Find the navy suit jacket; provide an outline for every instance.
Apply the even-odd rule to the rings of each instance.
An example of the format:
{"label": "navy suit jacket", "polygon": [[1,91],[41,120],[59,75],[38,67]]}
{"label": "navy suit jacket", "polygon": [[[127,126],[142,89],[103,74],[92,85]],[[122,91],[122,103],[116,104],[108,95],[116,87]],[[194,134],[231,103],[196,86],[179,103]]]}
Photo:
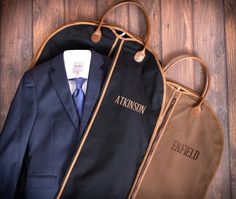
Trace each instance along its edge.
{"label": "navy suit jacket", "polygon": [[21,80],[11,104],[7,117],[0,136],[0,199],[4,198],[9,199],[14,198],[53,199],[57,191],[71,161],[98,99],[109,65],[109,59],[99,54],[92,50],[92,55],[83,114],[80,125],[75,107],[69,87],[64,65],[63,52],[52,59],[33,68],[25,72]]}

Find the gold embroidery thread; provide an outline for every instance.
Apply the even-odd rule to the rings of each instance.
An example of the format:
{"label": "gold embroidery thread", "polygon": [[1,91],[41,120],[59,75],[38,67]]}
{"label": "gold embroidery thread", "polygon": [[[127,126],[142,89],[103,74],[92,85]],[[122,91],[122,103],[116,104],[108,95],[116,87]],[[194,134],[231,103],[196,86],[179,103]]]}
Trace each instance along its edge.
{"label": "gold embroidery thread", "polygon": [[134,101],[123,96],[121,96],[119,95],[114,102],[115,103],[124,107],[132,110],[137,112],[141,114],[145,114],[144,113],[146,109],[146,106]]}

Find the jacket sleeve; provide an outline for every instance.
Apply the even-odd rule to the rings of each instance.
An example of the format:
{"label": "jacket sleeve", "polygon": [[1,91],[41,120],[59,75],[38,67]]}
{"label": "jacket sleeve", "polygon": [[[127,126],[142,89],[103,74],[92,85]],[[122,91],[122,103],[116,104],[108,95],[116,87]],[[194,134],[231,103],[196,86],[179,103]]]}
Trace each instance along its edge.
{"label": "jacket sleeve", "polygon": [[15,192],[17,187],[17,183],[20,175],[24,157],[26,151],[27,145],[34,123],[36,115],[37,109],[37,103],[36,86],[29,71],[26,71],[20,81],[20,83],[17,89],[14,97],[11,103],[2,131],[0,135],[0,198],[7,198],[9,199],[14,198]]}

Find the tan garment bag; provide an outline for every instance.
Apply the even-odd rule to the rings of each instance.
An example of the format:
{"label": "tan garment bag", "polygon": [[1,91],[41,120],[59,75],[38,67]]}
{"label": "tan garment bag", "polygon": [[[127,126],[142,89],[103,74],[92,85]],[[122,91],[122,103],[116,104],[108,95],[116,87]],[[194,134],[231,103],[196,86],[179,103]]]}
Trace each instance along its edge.
{"label": "tan garment bag", "polygon": [[167,88],[165,109],[162,115],[162,123],[155,140],[151,145],[146,159],[141,166],[129,196],[129,198],[144,199],[201,199],[206,195],[207,189],[220,163],[223,149],[223,131],[220,123],[215,114],[208,104],[205,99],[210,83],[210,76],[206,65],[202,60],[195,56],[183,55],[174,59],[164,66],[165,73],[176,63],[186,59],[192,59],[201,63],[203,67],[205,76],[205,85],[204,90],[200,96],[191,90],[171,81],[167,81]]}

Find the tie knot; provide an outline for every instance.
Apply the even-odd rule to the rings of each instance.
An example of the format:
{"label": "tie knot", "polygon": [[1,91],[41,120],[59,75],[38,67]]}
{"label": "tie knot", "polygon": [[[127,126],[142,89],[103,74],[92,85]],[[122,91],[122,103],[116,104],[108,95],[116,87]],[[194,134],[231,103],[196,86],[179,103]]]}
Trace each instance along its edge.
{"label": "tie knot", "polygon": [[76,83],[76,87],[77,89],[81,89],[83,84],[86,79],[81,77],[77,78],[75,78]]}

